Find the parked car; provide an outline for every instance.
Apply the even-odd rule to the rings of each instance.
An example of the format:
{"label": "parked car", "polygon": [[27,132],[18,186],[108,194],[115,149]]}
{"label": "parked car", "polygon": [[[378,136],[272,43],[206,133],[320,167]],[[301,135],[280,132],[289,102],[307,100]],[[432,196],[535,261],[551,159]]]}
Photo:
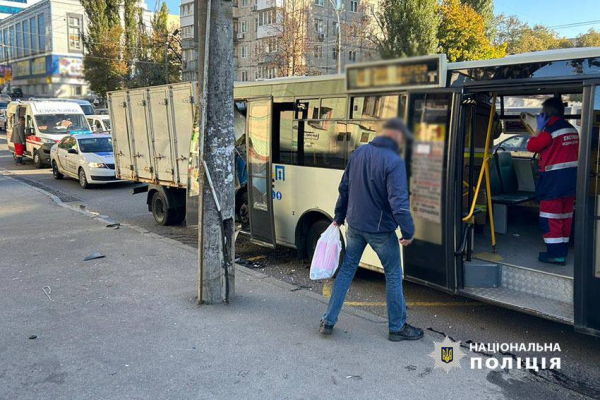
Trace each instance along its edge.
{"label": "parked car", "polygon": [[17,123],[20,116],[24,116],[27,141],[24,156],[33,160],[36,168],[42,168],[46,165],[50,165],[50,153],[51,147],[65,136],[75,133],[86,133],[91,134],[91,129],[79,105],[71,102],[41,100],[41,101],[19,101],[10,102],[7,109],[6,134],[9,151],[14,152],[14,144],[8,140],[11,136],[13,127]]}
{"label": "parked car", "polygon": [[0,130],[6,130],[6,126],[7,116],[6,111],[8,106],[8,102],[4,102],[1,98],[0,100]]}
{"label": "parked car", "polygon": [[109,115],[92,115],[86,117],[91,127],[93,132],[111,132],[111,123]]}
{"label": "parked car", "polygon": [[110,134],[73,134],[65,137],[52,147],[50,155],[54,178],[59,180],[66,176],[71,178],[78,179],[80,186],[85,189],[89,188],[92,184],[103,184],[118,181],[115,176],[115,169],[112,140]]}
{"label": "parked car", "polygon": [[109,115],[109,110],[106,108],[96,108],[96,115]]}
{"label": "parked car", "polygon": [[534,153],[532,153],[527,150],[527,143],[529,139],[529,135],[523,134],[518,134],[505,139],[493,147],[494,152],[498,150],[502,151],[506,151],[512,153],[516,157],[532,157]]}

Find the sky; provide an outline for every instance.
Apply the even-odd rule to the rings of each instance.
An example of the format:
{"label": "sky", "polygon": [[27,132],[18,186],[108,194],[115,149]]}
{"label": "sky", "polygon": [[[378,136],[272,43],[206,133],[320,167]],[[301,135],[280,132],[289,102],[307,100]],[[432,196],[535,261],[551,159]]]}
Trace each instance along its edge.
{"label": "sky", "polygon": [[[495,0],[495,10],[496,14],[501,14],[516,15],[519,19],[532,25],[541,24],[551,27],[583,22],[595,21],[595,23],[581,26],[555,29],[560,35],[569,38],[576,37],[578,34],[586,32],[593,27],[597,30],[600,30],[600,0]],[[166,0],[168,6],[171,14],[179,15],[180,0]],[[150,9],[154,8],[156,3],[155,0],[146,0]]]}

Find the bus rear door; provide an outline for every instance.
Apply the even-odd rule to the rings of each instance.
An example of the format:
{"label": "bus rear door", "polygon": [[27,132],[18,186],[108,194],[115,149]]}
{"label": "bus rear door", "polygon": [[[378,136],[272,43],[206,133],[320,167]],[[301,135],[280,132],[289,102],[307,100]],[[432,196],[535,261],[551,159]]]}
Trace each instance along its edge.
{"label": "bus rear door", "polygon": [[575,259],[574,280],[575,330],[600,337],[600,185],[600,160],[599,156],[600,124],[600,80],[584,86],[581,130],[580,135],[580,142],[578,183],[575,210]]}
{"label": "bus rear door", "polygon": [[455,198],[455,171],[453,159],[447,155],[457,153],[452,139],[457,131],[458,119],[453,116],[458,114],[460,99],[460,92],[442,89],[425,92],[410,92],[407,115],[409,127],[414,134],[414,140],[406,158],[409,176],[411,212],[415,223],[416,232],[413,244],[404,249],[404,274],[410,279],[446,290],[455,291],[455,259],[454,255],[456,231],[456,206],[455,202],[446,200]]}
{"label": "bus rear door", "polygon": [[275,237],[272,192],[272,156],[271,152],[272,144],[272,109],[273,105],[272,98],[250,99],[247,104],[247,153],[248,167],[248,200],[251,238],[253,242],[271,247],[275,247]]}

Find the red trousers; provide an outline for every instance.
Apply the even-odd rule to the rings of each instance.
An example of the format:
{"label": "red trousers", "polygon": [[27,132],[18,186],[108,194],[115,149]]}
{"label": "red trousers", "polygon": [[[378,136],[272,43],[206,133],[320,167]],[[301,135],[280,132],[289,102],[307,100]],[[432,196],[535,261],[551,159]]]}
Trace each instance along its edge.
{"label": "red trousers", "polygon": [[20,157],[22,157],[24,153],[25,147],[25,145],[18,143],[14,143],[15,156]]}
{"label": "red trousers", "polygon": [[548,255],[552,257],[567,257],[569,239],[571,232],[575,197],[567,197],[558,199],[540,201],[540,226],[542,230],[543,236],[547,249]]}

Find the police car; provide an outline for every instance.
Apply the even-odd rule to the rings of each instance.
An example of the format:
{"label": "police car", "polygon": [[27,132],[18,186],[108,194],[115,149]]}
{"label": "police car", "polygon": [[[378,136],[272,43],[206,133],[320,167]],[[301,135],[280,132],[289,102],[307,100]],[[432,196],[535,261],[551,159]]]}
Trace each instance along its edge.
{"label": "police car", "polygon": [[81,187],[85,189],[94,184],[103,184],[118,181],[115,176],[115,169],[112,140],[111,136],[107,134],[74,134],[65,137],[52,147],[50,156],[53,173],[55,179],[61,179],[65,176],[78,179]]}

